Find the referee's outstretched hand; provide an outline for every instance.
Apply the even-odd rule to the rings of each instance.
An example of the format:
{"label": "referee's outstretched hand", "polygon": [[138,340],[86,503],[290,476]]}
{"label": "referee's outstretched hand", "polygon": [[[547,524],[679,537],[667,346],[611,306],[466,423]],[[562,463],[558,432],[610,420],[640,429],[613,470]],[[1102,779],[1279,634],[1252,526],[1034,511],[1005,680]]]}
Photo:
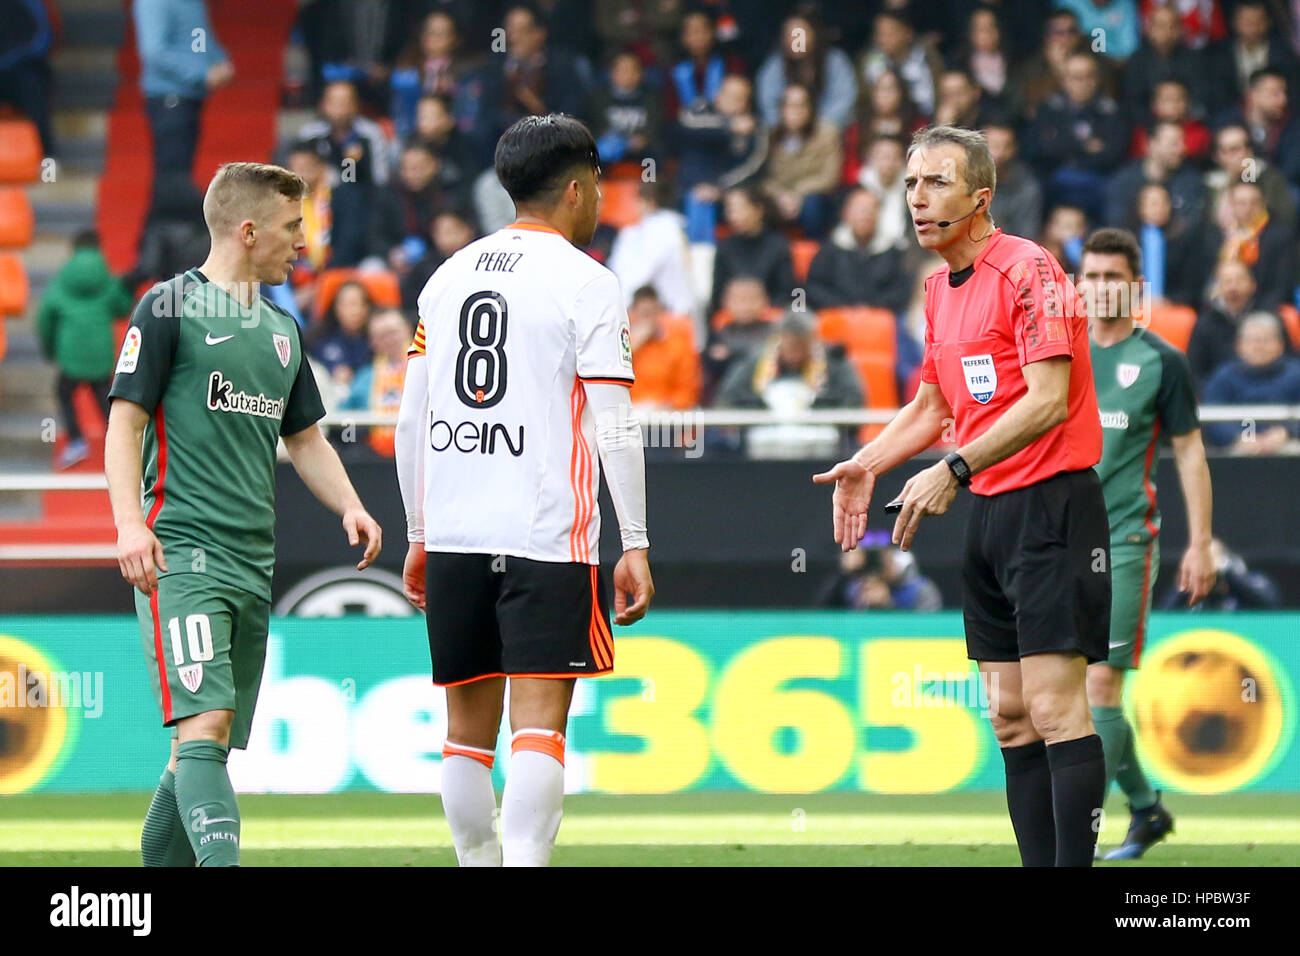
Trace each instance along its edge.
{"label": "referee's outstretched hand", "polygon": [[866,532],[869,508],[875,482],[875,475],[856,460],[850,459],[839,463],[828,471],[813,476],[813,481],[818,484],[835,484],[832,502],[834,539],[845,552],[854,550]]}

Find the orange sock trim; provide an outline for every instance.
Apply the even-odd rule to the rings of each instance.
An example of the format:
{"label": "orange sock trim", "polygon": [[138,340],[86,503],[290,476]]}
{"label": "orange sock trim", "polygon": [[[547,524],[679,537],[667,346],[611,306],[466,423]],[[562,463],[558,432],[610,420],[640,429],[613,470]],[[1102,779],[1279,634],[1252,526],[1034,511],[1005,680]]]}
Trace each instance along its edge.
{"label": "orange sock trim", "polygon": [[533,751],[551,756],[563,766],[564,765],[565,737],[560,732],[537,729],[525,729],[514,734],[511,746],[512,754],[524,750]]}
{"label": "orange sock trim", "polygon": [[494,753],[478,748],[457,744],[447,741],[444,745],[442,752],[443,759],[453,756],[465,757],[479,762],[491,770],[494,763]]}

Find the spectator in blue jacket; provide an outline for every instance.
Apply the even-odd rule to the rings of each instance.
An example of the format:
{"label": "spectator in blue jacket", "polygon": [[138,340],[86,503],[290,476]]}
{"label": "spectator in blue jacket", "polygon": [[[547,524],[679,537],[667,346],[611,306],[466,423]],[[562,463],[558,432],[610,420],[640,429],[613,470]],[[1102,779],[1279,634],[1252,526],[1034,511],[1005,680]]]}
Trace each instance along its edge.
{"label": "spectator in blue jacket", "polygon": [[1079,27],[1097,52],[1111,59],[1122,61],[1128,59],[1138,48],[1141,42],[1139,18],[1136,0],[1056,0],[1056,6],[1074,13],[1078,21]]}
{"label": "spectator in blue jacket", "polygon": [[227,84],[234,78],[234,68],[212,29],[204,0],[135,0],[133,7],[134,24],[141,67],[140,80],[153,141],[154,176],[174,170],[190,173],[200,129],[201,108],[209,93]]}
{"label": "spectator in blue jacket", "polygon": [[[1300,358],[1285,354],[1284,329],[1277,317],[1269,312],[1255,312],[1243,319],[1237,337],[1237,359],[1219,368],[1205,385],[1202,400],[1208,405],[1300,404]],[[1275,454],[1300,435],[1296,422],[1251,422],[1248,429],[1239,422],[1221,422],[1206,425],[1206,437],[1212,445],[1229,448],[1239,454]]]}

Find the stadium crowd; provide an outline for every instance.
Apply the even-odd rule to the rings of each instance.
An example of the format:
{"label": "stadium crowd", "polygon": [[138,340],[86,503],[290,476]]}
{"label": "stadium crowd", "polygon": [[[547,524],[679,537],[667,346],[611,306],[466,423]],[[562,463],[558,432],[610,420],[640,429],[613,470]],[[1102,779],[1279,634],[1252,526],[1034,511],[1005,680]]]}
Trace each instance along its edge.
{"label": "stadium crowd", "polygon": [[[491,167],[499,133],[522,115],[564,111],[586,120],[600,144],[606,207],[590,253],[620,276],[632,319],[637,403],[654,408],[809,406],[818,408],[895,407],[915,390],[923,335],[922,282],[942,261],[916,246],[901,182],[910,134],[931,122],[984,129],[998,167],[992,214],[1001,229],[1038,240],[1073,273],[1088,231],[1105,224],[1131,229],[1142,246],[1150,326],[1186,351],[1203,402],[1300,403],[1296,206],[1300,190],[1300,27],[1296,5],[1274,0],[1002,0],[887,0],[842,4],[739,0],[560,0],[506,4],[467,0],[307,0],[294,31],[311,67],[297,96],[317,113],[275,156],[312,186],[304,208],[308,251],[278,298],[300,321],[334,408],[392,410],[401,390],[400,358],[390,343],[411,331],[420,289],[441,262],[478,236],[507,225],[514,212]],[[131,283],[179,272],[203,240],[197,193],[184,183],[158,192]],[[1275,453],[1300,445],[1295,422],[1266,425],[1248,442],[1234,424],[1206,430],[1207,441],[1238,453]],[[391,435],[367,443],[382,454]]]}

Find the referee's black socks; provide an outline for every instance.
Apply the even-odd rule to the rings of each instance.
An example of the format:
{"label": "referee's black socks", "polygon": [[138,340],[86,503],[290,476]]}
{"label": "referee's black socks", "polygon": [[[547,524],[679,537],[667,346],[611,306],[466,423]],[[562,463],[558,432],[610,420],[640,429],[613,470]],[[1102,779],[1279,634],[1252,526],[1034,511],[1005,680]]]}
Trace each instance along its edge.
{"label": "referee's black socks", "polygon": [[1101,737],[1093,735],[1049,745],[1041,740],[1028,744],[1000,749],[1005,765],[1008,808],[1023,865],[1027,867],[1054,866],[1092,866],[1106,782],[1104,756]]}
{"label": "referee's black socks", "polygon": [[1048,745],[1046,749],[1047,762],[1050,768],[1051,790],[1055,819],[1055,866],[1084,867],[1092,865],[1101,819],[1106,783],[1104,752],[1101,737],[1095,733],[1084,737]]}
{"label": "referee's black socks", "polygon": [[1057,830],[1053,806],[1054,784],[1045,741],[1039,740],[1032,743],[1001,749],[1005,765],[1007,803],[1023,866],[1028,867],[1049,867],[1055,865]]}

